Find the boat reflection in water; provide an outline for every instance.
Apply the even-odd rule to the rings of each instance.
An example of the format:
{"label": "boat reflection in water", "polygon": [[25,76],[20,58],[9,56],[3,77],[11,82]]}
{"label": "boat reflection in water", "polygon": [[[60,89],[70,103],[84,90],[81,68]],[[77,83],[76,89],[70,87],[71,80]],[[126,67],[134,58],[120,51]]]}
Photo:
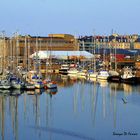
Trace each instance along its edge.
{"label": "boat reflection in water", "polygon": [[22,90],[18,89],[14,89],[10,91],[10,96],[19,96],[24,92]]}
{"label": "boat reflection in water", "polygon": [[59,89],[56,88],[52,89],[47,89],[45,92],[51,95],[53,95],[57,94],[58,90]]}
{"label": "boat reflection in water", "polygon": [[[140,96],[140,88],[138,85],[137,87],[129,85],[130,86],[118,83],[109,83],[102,81],[89,82],[89,80],[83,79],[78,79],[74,81],[70,79],[66,75],[62,80],[60,75],[58,75],[59,83],[58,89],[42,90],[38,89],[34,91],[25,91],[21,95],[22,91],[18,90],[14,91],[0,91],[0,140],[20,140],[29,139],[42,140],[46,139],[50,140],[55,139],[69,139],[67,140],[76,139],[90,140],[97,139],[103,139],[107,137],[109,139],[114,139],[114,136],[112,134],[116,130],[121,132],[122,130],[129,131],[131,127],[136,133],[140,133],[139,129],[139,125],[140,103],[139,104]],[[122,98],[128,101],[125,105]],[[125,136],[126,139],[129,139],[129,136]],[[139,139],[139,135],[134,138]],[[9,96],[12,94],[17,96]]]}
{"label": "boat reflection in water", "polygon": [[0,94],[3,95],[9,95],[10,94],[10,90],[0,90]]}
{"label": "boat reflection in water", "polygon": [[101,87],[107,87],[108,85],[108,84],[107,80],[104,80],[98,79],[98,83],[99,83]]}

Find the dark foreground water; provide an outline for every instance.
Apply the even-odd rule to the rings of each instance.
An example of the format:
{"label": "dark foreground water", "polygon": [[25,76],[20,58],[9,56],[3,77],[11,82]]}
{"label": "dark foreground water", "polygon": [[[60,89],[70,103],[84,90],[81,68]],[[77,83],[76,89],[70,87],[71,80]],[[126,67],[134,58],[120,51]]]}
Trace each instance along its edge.
{"label": "dark foreground water", "polygon": [[104,139],[112,140],[116,140],[120,139],[125,140],[140,140],[140,86],[134,86],[123,84],[108,83],[101,81],[99,83],[87,80],[74,78],[76,77],[69,78],[66,76],[55,75],[54,77],[58,83],[58,90],[46,90],[24,91],[20,91],[16,90],[12,91],[0,91],[0,140],[67,140],[106,140]]}

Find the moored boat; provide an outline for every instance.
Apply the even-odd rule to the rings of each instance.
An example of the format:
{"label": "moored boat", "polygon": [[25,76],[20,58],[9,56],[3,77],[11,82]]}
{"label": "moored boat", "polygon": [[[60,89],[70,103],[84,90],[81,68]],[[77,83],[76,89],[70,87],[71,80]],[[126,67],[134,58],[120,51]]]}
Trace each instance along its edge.
{"label": "moored boat", "polygon": [[78,71],[77,75],[80,76],[86,76],[87,75],[87,71],[85,70],[80,70],[82,71]]}
{"label": "moored boat", "polygon": [[72,69],[68,70],[68,74],[77,74],[79,71],[75,68],[70,68]]}
{"label": "moored boat", "polygon": [[98,72],[89,72],[87,75],[88,78],[97,78],[98,74]]}
{"label": "moored boat", "polygon": [[0,85],[0,89],[5,89],[6,90],[11,88],[11,85],[9,81],[7,80],[1,80]]}
{"label": "moored boat", "polygon": [[51,81],[50,79],[45,79],[43,82],[44,86],[46,89],[50,89],[57,88],[57,85],[55,81]]}
{"label": "moored boat", "polygon": [[109,76],[109,75],[108,71],[104,70],[102,70],[98,73],[97,78],[103,80],[107,80]]}
{"label": "moored boat", "polygon": [[68,64],[64,64],[60,66],[62,67],[59,69],[59,73],[62,74],[68,74],[69,66]]}
{"label": "moored boat", "polygon": [[35,85],[30,83],[25,83],[25,89],[28,90],[34,90],[35,89]]}
{"label": "moored boat", "polygon": [[35,88],[40,89],[44,87],[43,82],[42,81],[38,81],[34,84]]}
{"label": "moored boat", "polygon": [[121,82],[121,78],[120,74],[116,71],[109,71],[109,75],[110,74],[108,78],[106,79],[110,82]]}
{"label": "moored boat", "polygon": [[21,85],[18,81],[13,80],[12,82],[11,80],[11,88],[16,89],[21,89],[22,86]]}
{"label": "moored boat", "polygon": [[123,73],[121,76],[121,82],[126,83],[133,84],[137,83],[137,78],[131,68],[124,68]]}

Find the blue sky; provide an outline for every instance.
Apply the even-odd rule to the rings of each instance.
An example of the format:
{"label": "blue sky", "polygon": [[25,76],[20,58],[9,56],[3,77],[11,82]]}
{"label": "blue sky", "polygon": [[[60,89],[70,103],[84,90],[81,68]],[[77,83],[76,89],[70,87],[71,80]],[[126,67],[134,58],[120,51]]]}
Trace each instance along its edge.
{"label": "blue sky", "polygon": [[0,0],[0,30],[5,30],[7,34],[11,35],[13,33],[17,31],[21,34],[26,34],[46,36],[50,33],[67,33],[72,34],[77,36],[80,35],[85,35],[98,34],[107,35],[111,34],[112,28],[116,32],[120,34],[131,34],[136,33],[140,34],[140,25],[139,10],[140,0]]}

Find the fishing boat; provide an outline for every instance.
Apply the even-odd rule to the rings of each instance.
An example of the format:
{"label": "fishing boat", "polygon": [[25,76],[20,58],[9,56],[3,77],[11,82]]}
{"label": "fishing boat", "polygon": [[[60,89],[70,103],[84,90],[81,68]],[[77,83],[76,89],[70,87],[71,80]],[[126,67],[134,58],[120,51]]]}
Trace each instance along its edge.
{"label": "fishing boat", "polygon": [[121,82],[126,83],[128,83],[132,84],[137,83],[137,78],[134,73],[132,69],[127,67],[128,68],[124,68],[123,70],[123,74],[121,76]]}

